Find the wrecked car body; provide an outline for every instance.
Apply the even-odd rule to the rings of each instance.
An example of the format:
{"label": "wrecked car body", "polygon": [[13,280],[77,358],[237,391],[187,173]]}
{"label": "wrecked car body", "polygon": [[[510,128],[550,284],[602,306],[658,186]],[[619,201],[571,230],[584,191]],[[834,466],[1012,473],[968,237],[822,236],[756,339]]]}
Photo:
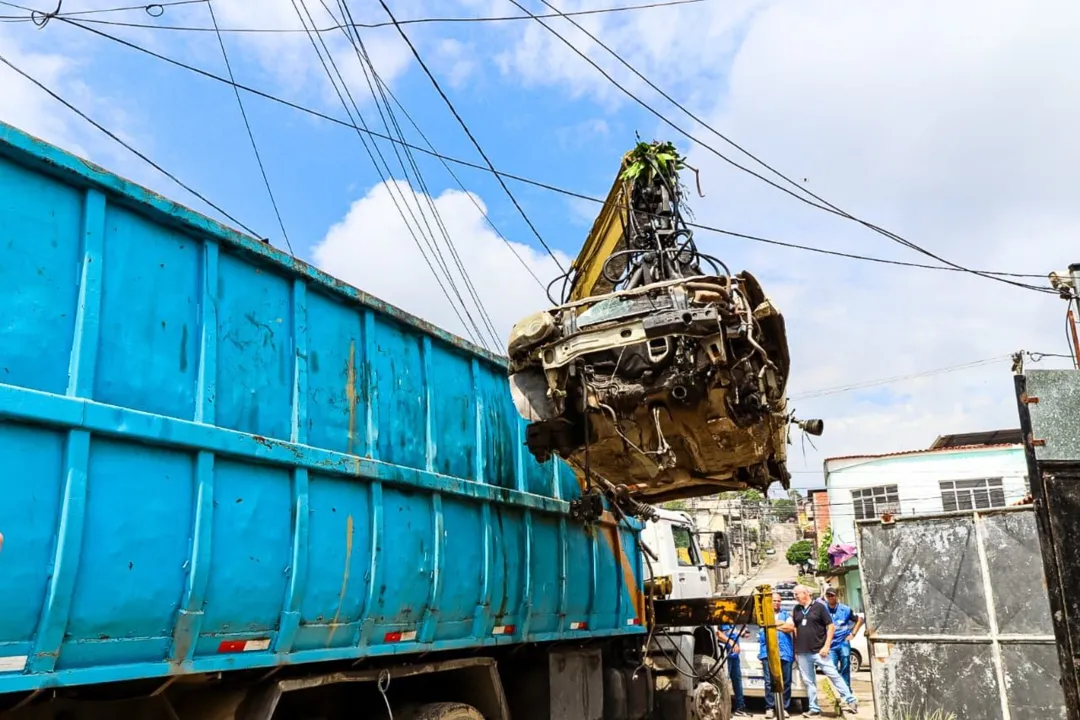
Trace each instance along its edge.
{"label": "wrecked car body", "polygon": [[[753,276],[745,272],[733,275],[720,263],[695,251],[689,231],[680,226],[675,186],[655,161],[652,178],[628,180],[625,169],[634,160],[628,153],[623,172],[575,265],[576,279],[589,278],[590,285],[573,284],[570,301],[525,318],[514,327],[509,341],[510,383],[517,410],[529,421],[525,441],[531,453],[543,462],[555,454],[571,462],[587,486],[595,477],[641,501],[658,502],[750,487],[766,490],[775,480],[787,488],[790,476],[785,466],[789,423],[785,394],[790,361],[783,319]],[[708,274],[701,270],[702,257],[719,272]],[[641,193],[641,182],[651,183],[652,193]]]}

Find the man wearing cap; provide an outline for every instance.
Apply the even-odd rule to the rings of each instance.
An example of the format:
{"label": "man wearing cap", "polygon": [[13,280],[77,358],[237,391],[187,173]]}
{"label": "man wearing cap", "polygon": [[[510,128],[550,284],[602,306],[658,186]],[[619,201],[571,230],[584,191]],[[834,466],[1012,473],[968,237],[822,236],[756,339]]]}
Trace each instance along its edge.
{"label": "man wearing cap", "polygon": [[835,629],[830,651],[831,658],[838,671],[850,688],[851,684],[851,670],[850,657],[851,653],[850,638],[857,634],[863,623],[863,616],[855,614],[851,608],[838,600],[837,590],[832,587],[828,587],[825,592],[825,598]]}
{"label": "man wearing cap", "polygon": [[[793,634],[795,627],[790,614],[781,609],[782,597],[777,593],[773,593],[772,602],[777,626],[780,661],[784,688],[783,695],[784,709],[788,710],[790,706],[792,688],[791,684],[794,659],[794,647]],[[765,718],[775,717],[775,696],[772,690],[772,681],[766,644],[765,629],[761,627],[758,634],[759,658],[763,668],[766,711]]]}

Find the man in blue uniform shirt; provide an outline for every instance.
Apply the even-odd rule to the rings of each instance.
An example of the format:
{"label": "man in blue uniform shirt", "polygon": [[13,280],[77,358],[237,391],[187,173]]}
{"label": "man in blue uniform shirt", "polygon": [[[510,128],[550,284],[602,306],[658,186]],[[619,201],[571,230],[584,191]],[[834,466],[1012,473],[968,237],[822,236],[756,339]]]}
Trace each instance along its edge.
{"label": "man in blue uniform shirt", "polygon": [[733,698],[733,709],[732,716],[737,717],[750,717],[749,713],[746,711],[742,679],[739,634],[741,629],[731,625],[721,625],[722,640],[727,646],[727,667],[732,686]]}
{"label": "man in blue uniform shirt", "polygon": [[850,657],[851,653],[850,638],[857,634],[863,623],[862,616],[856,615],[850,607],[845,604],[839,602],[836,588],[828,587],[825,593],[825,599],[835,627],[835,631],[830,650],[831,658],[838,671],[850,688],[851,684],[851,672]]}
{"label": "man in blue uniform shirt", "polygon": [[[772,596],[772,602],[777,625],[779,651],[784,689],[783,700],[785,712],[790,708],[791,694],[792,669],[794,661],[794,643],[792,635],[795,627],[790,614],[781,609],[782,597],[775,592]],[[765,692],[766,718],[775,717],[775,697],[772,691],[772,682],[766,644],[765,629],[761,628],[758,633],[759,657],[763,668]]]}

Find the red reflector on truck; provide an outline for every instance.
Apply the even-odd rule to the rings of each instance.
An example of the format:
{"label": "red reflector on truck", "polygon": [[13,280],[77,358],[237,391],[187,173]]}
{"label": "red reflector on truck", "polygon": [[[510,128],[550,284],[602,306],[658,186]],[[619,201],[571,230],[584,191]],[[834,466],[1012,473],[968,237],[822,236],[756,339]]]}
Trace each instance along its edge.
{"label": "red reflector on truck", "polygon": [[270,639],[266,638],[265,639],[245,640],[232,640],[222,641],[218,647],[218,653],[227,653],[257,651],[264,651],[269,649],[270,645]]}
{"label": "red reflector on truck", "polygon": [[416,631],[396,631],[386,633],[384,637],[384,642],[388,643],[401,642],[410,642],[415,641],[417,635]]}
{"label": "red reflector on truck", "polygon": [[492,634],[495,635],[510,635],[514,634],[515,630],[515,625],[506,625],[504,626],[494,626]]}
{"label": "red reflector on truck", "polygon": [[587,630],[589,625],[585,622],[570,622],[570,630]]}
{"label": "red reflector on truck", "polygon": [[629,626],[639,626],[642,624],[640,619],[635,617],[635,618],[628,619],[627,624]]}

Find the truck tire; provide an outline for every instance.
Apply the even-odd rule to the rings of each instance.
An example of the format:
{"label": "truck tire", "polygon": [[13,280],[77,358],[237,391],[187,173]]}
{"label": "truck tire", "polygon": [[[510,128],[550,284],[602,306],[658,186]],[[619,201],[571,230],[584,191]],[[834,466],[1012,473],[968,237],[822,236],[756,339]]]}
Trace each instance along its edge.
{"label": "truck tire", "polygon": [[452,702],[425,704],[405,712],[400,720],[485,720],[484,716],[473,707],[463,703]]}
{"label": "truck tire", "polygon": [[[716,720],[731,720],[732,706],[732,689],[726,669],[722,668],[708,681],[718,690],[719,698]],[[694,655],[694,674],[700,677],[707,676],[714,667],[717,661],[708,655]]]}

